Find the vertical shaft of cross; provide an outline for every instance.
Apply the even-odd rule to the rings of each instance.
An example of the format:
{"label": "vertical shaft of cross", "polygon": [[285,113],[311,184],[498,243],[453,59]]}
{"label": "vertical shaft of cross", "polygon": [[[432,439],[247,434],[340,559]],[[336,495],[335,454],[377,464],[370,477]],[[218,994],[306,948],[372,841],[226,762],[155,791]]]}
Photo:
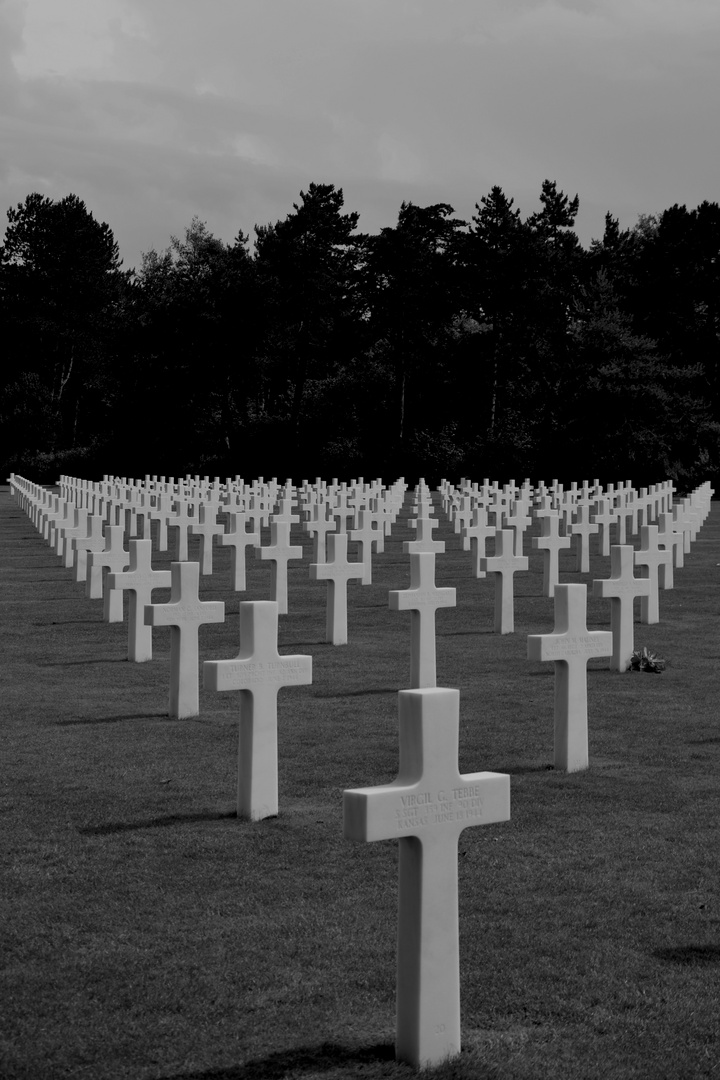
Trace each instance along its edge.
{"label": "vertical shaft of cross", "polygon": [[[436,1055],[438,1047],[452,1046],[459,1050],[461,1045],[460,1012],[458,884],[458,838],[449,839],[436,831],[425,836],[400,838],[398,846],[398,925],[397,948],[396,1050],[399,1060],[422,1061]],[[422,947],[428,926],[437,925],[439,913],[443,923],[442,938],[433,943],[433,947]],[[442,913],[437,911],[437,894],[427,885],[430,879],[443,882]],[[436,985],[443,987],[442,999],[438,1001]]]}
{"label": "vertical shaft of cross", "polygon": [[198,679],[199,629],[198,624],[193,621],[181,626],[171,625],[170,683],[169,698],[169,717],[184,718],[198,715],[199,711]]}
{"label": "vertical shaft of cross", "polygon": [[428,608],[423,611],[411,610],[411,670],[410,687],[415,688],[436,686],[436,639],[435,608]]}
{"label": "vertical shaft of cross", "polygon": [[278,746],[277,723],[277,686],[258,686],[240,691],[240,710],[238,739],[237,816],[249,820],[258,820],[278,814]]}
{"label": "vertical shaft of cross", "polygon": [[555,661],[554,724],[554,765],[556,769],[570,772],[588,768],[589,760],[587,693],[587,672],[586,659],[577,657],[578,662],[563,660]]}

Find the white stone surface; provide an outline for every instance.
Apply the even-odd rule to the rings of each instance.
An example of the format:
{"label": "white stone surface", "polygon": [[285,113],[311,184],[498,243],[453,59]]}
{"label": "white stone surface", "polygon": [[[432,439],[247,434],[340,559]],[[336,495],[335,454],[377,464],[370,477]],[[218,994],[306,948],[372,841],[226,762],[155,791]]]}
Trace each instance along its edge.
{"label": "white stone surface", "polygon": [[380,531],[378,522],[375,516],[367,509],[358,509],[358,527],[349,533],[350,540],[358,544],[360,548],[360,561],[363,567],[362,585],[372,585],[372,553],[373,545],[377,546]]}
{"label": "white stone surface", "polygon": [[468,538],[473,560],[473,574],[477,579],[486,578],[486,572],[481,569],[481,560],[486,558],[486,540],[496,537],[496,529],[487,522],[487,511],[481,507],[476,507],[473,513],[472,523],[464,529],[464,535]]}
{"label": "white stone surface", "polygon": [[622,672],[627,671],[634,649],[634,598],[650,595],[650,580],[633,577],[634,551],[631,545],[612,545],[610,553],[611,563],[610,579],[597,579],[593,581],[593,591],[595,596],[611,599],[611,629],[613,636],[613,649],[609,669]]}
{"label": "white stone surface", "polygon": [[280,655],[277,648],[278,626],[278,604],[273,601],[245,601],[240,603],[240,651],[234,659],[203,662],[204,688],[216,691],[240,690],[240,708],[237,786],[237,816],[251,820],[260,820],[278,814],[277,694],[282,687],[312,683],[312,657],[301,655]]}
{"label": "white stone surface", "polygon": [[152,553],[152,543],[150,539],[144,540],[130,539],[129,544],[129,568],[126,572],[108,573],[107,586],[110,590],[120,591],[129,590],[128,617],[128,660],[134,662],[145,662],[152,659],[152,628],[145,623],[145,606],[151,603],[153,589],[171,587],[171,570],[154,570],[151,565]]}
{"label": "white stone surface", "polygon": [[109,622],[123,622],[123,599],[122,592],[109,590],[106,581],[108,572],[121,572],[129,567],[129,552],[123,549],[124,529],[122,525],[110,525],[105,527],[105,548],[101,551],[89,551],[87,557],[86,596],[92,599],[103,598],[103,618]]}
{"label": "white stone surface", "polygon": [[217,523],[217,514],[215,509],[205,505],[200,505],[198,515],[198,521],[189,527],[190,536],[199,537],[200,548],[199,559],[202,575],[212,575],[213,563],[212,559],[213,549],[213,538],[222,536],[224,532],[223,526]]}
{"label": "white stone surface", "polygon": [[74,558],[73,563],[73,577],[76,582],[85,582],[87,577],[87,558],[90,551],[101,552],[105,546],[105,539],[103,533],[103,527],[104,523],[102,517],[98,515],[93,515],[88,517],[86,525],[86,534],[83,538],[77,537],[73,539]]}
{"label": "white stone surface", "polygon": [[280,614],[288,614],[288,593],[287,570],[289,561],[302,559],[302,546],[290,544],[290,523],[281,521],[270,523],[271,538],[268,546],[257,545],[255,549],[256,557],[263,561],[271,561],[271,599],[277,602]]}
{"label": "white stone surface", "polygon": [[640,568],[640,576],[650,581],[650,594],[641,597],[641,622],[645,624],[654,624],[659,622],[659,600],[660,570],[672,572],[673,555],[671,550],[667,550],[659,546],[659,529],[657,525],[641,525],[640,530],[640,548],[634,552],[634,565]]}
{"label": "white stone surface", "polygon": [[249,515],[241,511],[231,511],[228,515],[228,530],[219,537],[220,546],[229,547],[231,552],[231,573],[234,591],[246,591],[246,549],[250,547],[255,548],[259,546],[261,542],[259,528],[255,527],[251,531],[247,530],[246,525]]}
{"label": "white stone surface", "polygon": [[559,584],[555,586],[554,600],[555,624],[553,634],[528,635],[528,660],[555,662],[554,739],[554,768],[571,772],[587,769],[589,764],[587,690],[587,661],[592,657],[611,657],[613,636],[609,631],[588,631],[586,624],[587,612],[587,589],[585,584]]}
{"label": "white stone surface", "polygon": [[438,588],[435,584],[435,554],[428,552],[410,554],[411,583],[409,589],[389,591],[389,606],[392,611],[411,611],[411,688],[432,687],[436,686],[436,654],[435,613],[438,608],[456,606],[456,590],[452,588]]}
{"label": "white stone surface", "polygon": [[494,629],[497,634],[514,633],[514,574],[519,571],[526,571],[529,565],[527,557],[514,555],[514,532],[509,530],[496,530],[496,548],[494,557],[480,559],[480,570],[495,574],[495,592]]}
{"label": "white stone surface", "polygon": [[334,645],[345,645],[348,641],[347,618],[347,586],[349,580],[362,580],[364,572],[363,564],[359,562],[349,562],[347,556],[348,535],[345,531],[327,535],[328,549],[326,563],[309,565],[310,580],[327,581],[326,640]]}
{"label": "white stone surface", "polygon": [[399,840],[399,890],[397,964],[396,1057],[418,1068],[435,1065],[461,1052],[458,916],[458,837],[465,827],[507,821],[510,817],[510,776],[488,772],[460,774],[458,768],[459,690],[427,688],[399,692],[400,764],[397,780],[387,785],[344,791],[344,836],[362,842],[391,839]]}
{"label": "white stone surface", "polygon": [[171,600],[165,604],[145,605],[145,620],[148,626],[169,626],[171,630],[171,642],[169,716],[181,719],[199,715],[199,648],[198,633],[200,624],[224,622],[224,602],[201,601],[198,594],[200,566],[195,562],[172,562],[171,567]]}
{"label": "white stone surface", "polygon": [[576,571],[582,573],[590,573],[590,537],[599,532],[600,525],[591,521],[589,505],[581,504],[576,507],[574,519],[568,526],[568,532],[576,541]]}
{"label": "white stone surface", "polygon": [[559,551],[571,547],[571,537],[561,536],[559,532],[559,515],[556,511],[544,510],[541,512],[541,536],[532,538],[532,547],[543,552],[543,596],[552,597],[559,578]]}

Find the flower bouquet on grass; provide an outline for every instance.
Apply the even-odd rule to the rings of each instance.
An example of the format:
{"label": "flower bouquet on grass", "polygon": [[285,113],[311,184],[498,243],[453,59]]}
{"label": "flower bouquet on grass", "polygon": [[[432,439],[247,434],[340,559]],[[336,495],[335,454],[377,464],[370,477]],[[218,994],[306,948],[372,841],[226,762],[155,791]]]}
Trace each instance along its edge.
{"label": "flower bouquet on grass", "polygon": [[643,671],[651,673],[661,673],[664,669],[666,665],[665,660],[652,653],[645,646],[642,651],[634,651],[630,661],[629,670],[634,671]]}

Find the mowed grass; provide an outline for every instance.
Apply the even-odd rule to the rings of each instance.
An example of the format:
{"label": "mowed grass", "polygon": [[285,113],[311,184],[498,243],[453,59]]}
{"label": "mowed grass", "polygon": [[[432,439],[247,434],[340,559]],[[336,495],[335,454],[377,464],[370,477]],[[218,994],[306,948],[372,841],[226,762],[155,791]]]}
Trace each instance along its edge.
{"label": "mowed grass", "polygon": [[[393,1057],[397,880],[396,843],[353,844],[342,837],[342,789],[392,781],[398,768],[397,691],[409,682],[409,614],[388,611],[388,590],[409,585],[407,505],[383,555],[374,557],[373,586],[349,586],[349,645],[325,644],[325,585],[309,582],[310,540],[294,528],[306,556],[290,568],[290,614],[280,618],[280,652],[313,655],[313,684],[279,692],[279,817],[250,825],[235,818],[238,694],[201,692],[201,715],[194,720],[168,720],[169,630],[155,629],[153,662],[128,664],[126,625],[103,623],[101,601],[89,601],[4,488],[0,492],[2,639],[3,1034],[1,1074],[4,1078],[191,1078],[249,1080],[411,1076]],[[529,550],[530,572],[516,576],[516,633],[501,637],[493,633],[493,582],[472,578],[470,558],[444,518],[438,532],[448,549],[437,561],[437,584],[457,587],[457,607],[437,614],[437,683],[461,690],[460,769],[510,772],[512,816],[508,823],[465,829],[459,842],[463,1054],[428,1075],[465,1078],[720,1077],[720,731],[718,699],[720,680],[720,505],[716,503],[671,591],[661,594],[661,623],[650,627],[636,623],[636,646],[647,645],[668,661],[664,674],[611,674],[602,659],[589,664],[590,770],[568,775],[552,770],[553,666],[526,661],[526,635],[553,629],[552,603],[541,594],[541,556]],[[201,580],[201,597],[226,600],[226,623],[200,628],[201,659],[227,658],[238,652],[238,602],[269,597],[270,567],[250,559],[246,594],[230,590],[229,551],[215,551],[215,574]],[[571,557],[561,555],[561,581],[589,581],[610,573],[594,546],[590,576],[569,572]],[[609,602],[588,597],[589,628],[609,628]]]}

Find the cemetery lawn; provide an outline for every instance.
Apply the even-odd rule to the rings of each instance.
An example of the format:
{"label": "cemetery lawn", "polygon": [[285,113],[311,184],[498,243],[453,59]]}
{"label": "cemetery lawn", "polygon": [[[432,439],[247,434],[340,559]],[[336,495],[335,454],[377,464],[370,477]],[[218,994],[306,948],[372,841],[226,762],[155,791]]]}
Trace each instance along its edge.
{"label": "cemetery lawn", "polygon": [[[388,589],[409,586],[407,508],[381,556],[373,556],[373,586],[348,585],[348,646],[325,644],[325,585],[308,581],[309,539],[303,535],[304,560],[289,569],[289,615],[280,617],[280,652],[313,655],[313,684],[279,691],[279,817],[252,824],[235,818],[238,693],[201,693],[199,718],[168,720],[169,631],[155,628],[153,662],[127,663],[127,625],[102,623],[102,601],[88,600],[4,488],[0,489],[0,562],[2,573],[3,946],[1,1075],[6,1079],[255,1080],[409,1077],[413,1071],[393,1059],[397,880],[396,843],[354,844],[342,838],[342,789],[388,783],[398,771],[397,690],[409,685],[409,613],[388,611]],[[590,770],[570,775],[553,771],[553,665],[526,661],[526,634],[552,631],[552,601],[541,596],[542,562],[525,537],[531,571],[516,575],[515,634],[493,634],[493,581],[473,579],[470,559],[444,518],[435,536],[448,544],[437,560],[437,585],[457,588],[458,607],[437,612],[437,684],[460,689],[460,770],[511,774],[511,821],[464,830],[460,839],[460,933],[463,1054],[426,1075],[435,1078],[688,1078],[720,1076],[720,729],[717,718],[720,681],[720,504],[716,502],[670,592],[660,592],[660,624],[635,627],[635,641],[668,660],[664,674],[610,673],[604,660],[589,661]],[[231,593],[228,549],[215,549],[215,574],[201,579],[201,598],[226,601],[227,622],[200,628],[201,660],[236,655],[239,600],[269,598],[269,566],[249,558],[247,593]],[[561,582],[608,577],[593,540],[590,576],[568,572],[572,556],[561,553]],[[588,596],[588,628],[609,629],[609,602]]]}

